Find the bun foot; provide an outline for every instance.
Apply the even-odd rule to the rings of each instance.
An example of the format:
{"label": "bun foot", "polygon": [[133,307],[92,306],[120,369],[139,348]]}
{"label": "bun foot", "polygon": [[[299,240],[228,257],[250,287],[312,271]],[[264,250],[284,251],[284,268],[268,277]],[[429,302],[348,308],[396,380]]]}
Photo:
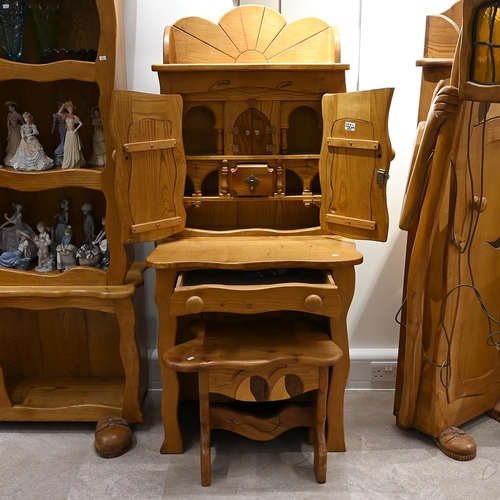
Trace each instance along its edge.
{"label": "bun foot", "polygon": [[442,432],[439,436],[436,441],[439,448],[446,456],[459,461],[468,461],[474,459],[476,456],[476,443],[472,436],[468,435],[467,433],[456,427],[450,427]]}
{"label": "bun foot", "polygon": [[122,418],[112,416],[101,418],[96,425],[94,446],[98,455],[104,458],[112,458],[120,456],[127,452],[132,447],[132,431],[127,421]]}

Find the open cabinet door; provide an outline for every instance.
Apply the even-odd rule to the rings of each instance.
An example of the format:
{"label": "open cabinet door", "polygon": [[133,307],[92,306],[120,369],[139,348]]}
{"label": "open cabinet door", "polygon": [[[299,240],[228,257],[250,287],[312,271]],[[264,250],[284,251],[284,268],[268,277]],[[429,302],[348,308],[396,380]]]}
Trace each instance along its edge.
{"label": "open cabinet door", "polygon": [[394,157],[388,133],[388,117],[393,88],[366,91],[334,94],[325,94],[322,100],[323,118],[323,139],[319,165],[319,171],[322,194],[320,219],[323,232],[358,239],[386,241],[388,232],[388,213],[386,199],[386,185],[390,163]]}
{"label": "open cabinet door", "polygon": [[151,241],[180,232],[185,228],[186,215],[183,203],[183,198],[186,173],[186,164],[182,140],[182,99],[180,95],[157,95],[117,90],[113,92],[111,103],[112,131],[117,148],[115,152],[116,168],[115,187],[123,237],[126,243]]}

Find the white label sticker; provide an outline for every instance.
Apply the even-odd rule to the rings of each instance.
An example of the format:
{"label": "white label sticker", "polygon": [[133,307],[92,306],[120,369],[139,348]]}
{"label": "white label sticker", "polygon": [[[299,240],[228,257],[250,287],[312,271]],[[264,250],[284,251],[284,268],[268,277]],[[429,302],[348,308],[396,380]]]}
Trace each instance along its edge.
{"label": "white label sticker", "polygon": [[104,61],[108,58],[104,55],[103,56],[99,56],[99,60]]}
{"label": "white label sticker", "polygon": [[2,4],[2,8],[5,9],[9,9],[9,4]]}
{"label": "white label sticker", "polygon": [[352,122],[347,122],[346,120],[345,125],[345,130],[350,131],[355,131],[356,127],[356,124]]}

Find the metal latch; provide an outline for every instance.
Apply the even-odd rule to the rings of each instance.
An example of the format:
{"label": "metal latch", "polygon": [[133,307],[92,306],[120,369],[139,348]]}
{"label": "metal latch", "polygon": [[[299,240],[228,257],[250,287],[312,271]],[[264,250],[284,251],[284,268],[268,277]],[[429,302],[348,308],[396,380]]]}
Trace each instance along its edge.
{"label": "metal latch", "polygon": [[376,181],[378,185],[382,185],[388,178],[389,180],[389,175],[383,169],[379,169],[377,172],[377,174]]}
{"label": "metal latch", "polygon": [[251,174],[248,178],[243,181],[248,184],[249,184],[249,188],[251,193],[253,194],[255,190],[255,185],[260,182],[260,179],[258,178],[253,174]]}

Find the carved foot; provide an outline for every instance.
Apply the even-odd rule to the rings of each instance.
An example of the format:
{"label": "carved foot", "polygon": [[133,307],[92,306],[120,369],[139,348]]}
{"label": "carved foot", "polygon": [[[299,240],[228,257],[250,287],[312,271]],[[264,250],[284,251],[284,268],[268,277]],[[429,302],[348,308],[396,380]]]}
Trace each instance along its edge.
{"label": "carved foot", "polygon": [[95,436],[95,441],[94,446],[97,453],[104,458],[112,458],[120,456],[127,452],[132,447],[132,431],[125,419],[112,416],[110,417],[104,417],[99,420],[96,427]]}
{"label": "carved foot", "polygon": [[439,436],[436,441],[439,448],[444,454],[453,459],[460,461],[468,461],[474,459],[476,456],[476,443],[472,436],[469,435],[457,427],[450,427],[442,432]]}
{"label": "carved foot", "polygon": [[500,403],[498,403],[494,408],[486,412],[486,416],[487,415],[492,418],[499,422],[500,422]]}

